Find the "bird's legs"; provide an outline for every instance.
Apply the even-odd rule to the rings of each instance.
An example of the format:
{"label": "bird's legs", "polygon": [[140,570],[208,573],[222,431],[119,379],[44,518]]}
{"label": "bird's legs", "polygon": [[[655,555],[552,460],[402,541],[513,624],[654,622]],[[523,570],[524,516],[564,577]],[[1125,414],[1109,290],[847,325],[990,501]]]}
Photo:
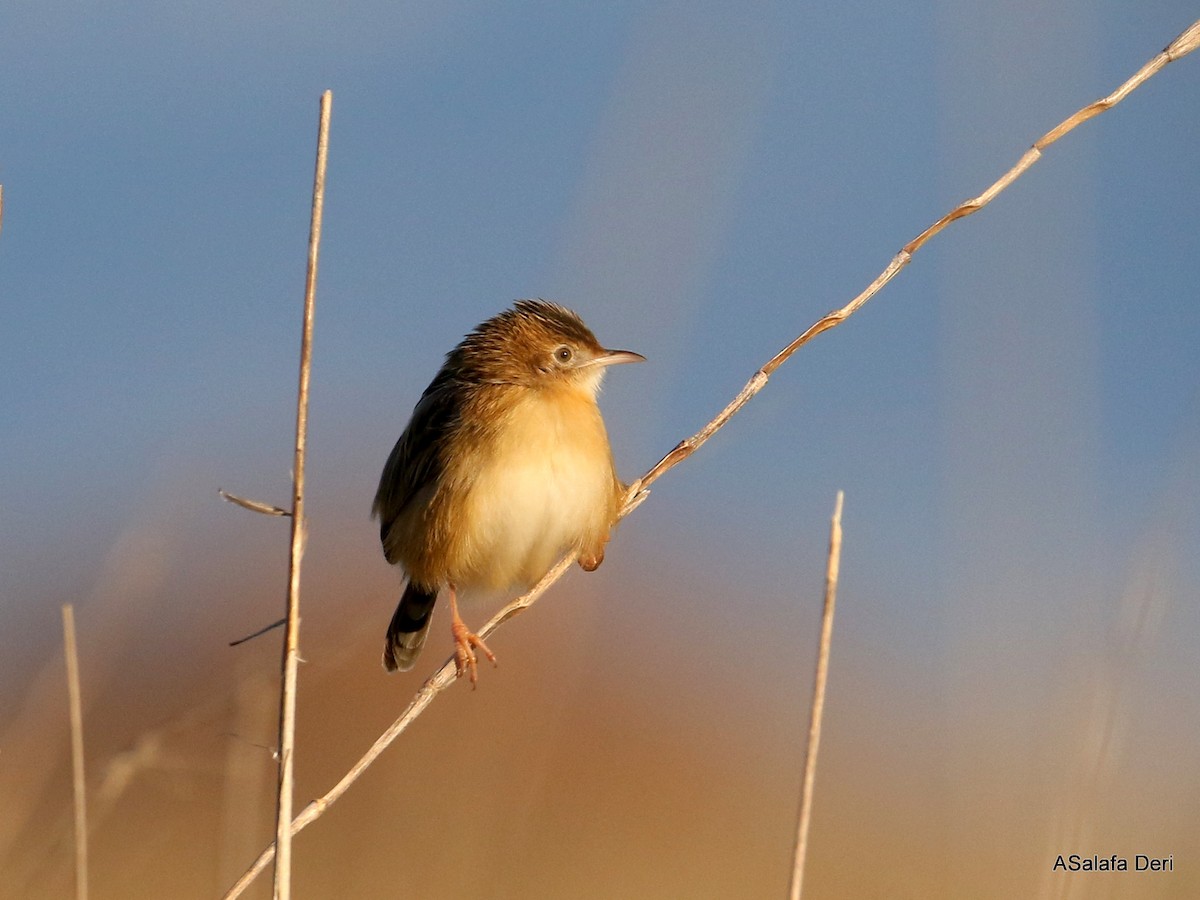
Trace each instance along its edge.
{"label": "bird's legs", "polygon": [[450,583],[448,592],[451,618],[451,629],[455,645],[456,677],[461,677],[467,670],[473,687],[477,681],[477,660],[475,648],[479,648],[494,666],[497,659],[480,637],[469,629],[460,616],[458,611],[455,586]]}

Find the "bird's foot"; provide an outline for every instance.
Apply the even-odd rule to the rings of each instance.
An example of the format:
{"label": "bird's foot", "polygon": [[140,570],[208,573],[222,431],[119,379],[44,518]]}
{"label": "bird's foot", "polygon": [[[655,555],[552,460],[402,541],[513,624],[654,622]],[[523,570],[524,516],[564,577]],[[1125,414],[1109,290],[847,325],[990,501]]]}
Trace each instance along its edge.
{"label": "bird's foot", "polygon": [[451,624],[451,628],[455,646],[456,677],[460,678],[468,672],[473,689],[477,682],[477,656],[475,650],[480,650],[495,667],[496,657],[479,636],[470,630],[461,619],[455,616]]}

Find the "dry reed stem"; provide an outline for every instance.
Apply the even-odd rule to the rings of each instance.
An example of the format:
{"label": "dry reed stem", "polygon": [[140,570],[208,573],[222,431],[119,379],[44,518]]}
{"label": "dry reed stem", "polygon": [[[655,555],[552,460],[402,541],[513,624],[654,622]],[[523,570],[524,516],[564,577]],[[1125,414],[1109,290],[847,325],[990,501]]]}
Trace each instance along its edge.
{"label": "dry reed stem", "polygon": [[839,572],[842,536],[841,519],[844,491],[838,490],[831,524],[821,633],[819,642],[810,718],[810,727],[803,776],[801,801],[790,891],[790,900],[800,900],[806,855],[816,768],[820,739]]}
{"label": "dry reed stem", "polygon": [[[1039,139],[1017,164],[977,197],[961,204],[906,244],[877,278],[861,293],[842,308],[826,314],[763,365],[727,406],[696,434],[684,440],[628,487],[618,521],[629,514],[647,498],[649,486],[666,472],[690,456],[765,386],[771,374],[813,337],[836,326],[857,311],[909,263],[917,250],[950,223],[978,211],[1020,176],[1041,156],[1041,150],[1089,119],[1111,108],[1168,64],[1193,51],[1200,43],[1200,20],[1196,21],[1113,93],[1077,111]],[[328,793],[310,803],[292,824],[293,833],[305,827],[325,812],[357,777],[424,709],[434,697],[453,682],[454,665],[452,657],[424,683],[408,706],[352,768]],[[574,555],[561,559],[531,591],[507,604],[478,634],[485,639],[498,625],[530,607],[574,562]],[[274,845],[268,847],[225,896],[225,900],[236,898],[270,862],[275,853]]]}
{"label": "dry reed stem", "polygon": [[289,900],[291,892],[291,847],[293,807],[296,702],[299,653],[299,593],[301,568],[305,539],[304,498],[308,402],[311,366],[313,322],[326,171],[329,124],[332,95],[327,89],[320,99],[318,141],[313,190],[305,292],[296,421],[286,632],[283,654],[283,685],[281,693],[279,737],[279,780],[277,804],[276,842],[278,848],[274,872],[274,895],[277,900]]}
{"label": "dry reed stem", "polygon": [[81,695],[76,635],[73,604],[64,604],[62,610],[64,645],[69,702],[73,772],[75,865],[76,900],[88,900],[88,869],[87,824]]}

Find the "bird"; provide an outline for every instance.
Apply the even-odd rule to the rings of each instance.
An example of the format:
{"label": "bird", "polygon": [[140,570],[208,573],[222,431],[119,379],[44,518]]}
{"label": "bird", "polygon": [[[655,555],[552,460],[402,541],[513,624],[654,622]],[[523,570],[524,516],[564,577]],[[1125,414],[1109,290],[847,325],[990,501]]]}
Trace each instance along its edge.
{"label": "bird", "polygon": [[593,571],[600,565],[626,489],[617,472],[597,397],[608,366],[645,361],[638,352],[605,349],[575,311],[543,299],[524,299],[478,325],[453,349],[422,395],[383,468],[373,505],[385,560],[401,568],[408,580],[386,633],[382,664],[388,672],[411,670],[426,640],[438,594],[447,593],[457,678],[468,672],[473,687],[477,681],[477,649],[495,665],[497,659],[481,638],[467,627],[458,610],[459,593],[494,593],[532,587],[564,553],[575,553],[581,569]]}

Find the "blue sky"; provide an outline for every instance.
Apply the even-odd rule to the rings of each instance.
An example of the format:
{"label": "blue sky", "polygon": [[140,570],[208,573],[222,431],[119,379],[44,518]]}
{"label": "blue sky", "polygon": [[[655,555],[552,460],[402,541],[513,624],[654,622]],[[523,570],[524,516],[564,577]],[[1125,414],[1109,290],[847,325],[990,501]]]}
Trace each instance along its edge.
{"label": "blue sky", "polygon": [[[1033,140],[1077,108],[1110,91],[1191,22],[1186,2],[849,4],[658,3],[69,4],[46,0],[9,6],[0,35],[0,178],[6,197],[0,244],[0,465],[6,473],[1,520],[0,708],[16,709],[39,662],[57,649],[57,604],[73,597],[83,613],[121,537],[149,526],[173,547],[160,602],[204,567],[187,550],[202,543],[211,567],[238,550],[217,486],[279,502],[285,498],[317,98],[334,90],[322,266],[317,298],[310,478],[315,546],[331,520],[357,560],[378,562],[367,512],[380,466],[442,355],[467,330],[517,297],[546,296],[576,307],[606,344],[641,351],[650,362],[612,373],[602,399],[622,473],[639,474],[724,405],[761,363],[827,310],[845,304],[923,227],[1000,176]],[[808,630],[784,639],[770,623],[791,614],[798,571],[816,585],[833,493],[846,489],[846,658],[861,661],[872,702],[912,702],[916,692],[950,732],[979,715],[1010,714],[1012,750],[1034,756],[1053,716],[1089,697],[1089,665],[1121,650],[1121,605],[1144,570],[1155,573],[1160,629],[1138,646],[1144,716],[1168,715],[1148,699],[1190,684],[1171,712],[1194,723],[1200,424],[1200,118],[1200,60],[1187,58],[1066,139],[984,212],[953,226],[854,319],[803,349],[741,415],[697,456],[665,478],[612,546],[620,573],[694,586],[691,601],[645,613],[650,622],[689,620],[698,641],[808,653]],[[215,606],[207,624],[230,637],[274,615],[270,596],[255,610]],[[938,752],[948,770],[967,769],[997,750],[948,737]],[[381,564],[370,576],[379,595],[354,602],[385,624],[395,579]]]}

